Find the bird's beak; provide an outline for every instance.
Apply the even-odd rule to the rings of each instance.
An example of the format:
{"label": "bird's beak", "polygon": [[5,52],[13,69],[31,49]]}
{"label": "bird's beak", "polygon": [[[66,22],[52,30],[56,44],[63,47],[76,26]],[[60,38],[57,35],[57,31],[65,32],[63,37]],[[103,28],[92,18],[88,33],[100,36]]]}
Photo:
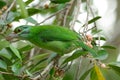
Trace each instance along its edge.
{"label": "bird's beak", "polygon": [[7,42],[8,41],[10,41],[15,38],[18,38],[18,34],[12,33],[10,34],[6,37]]}

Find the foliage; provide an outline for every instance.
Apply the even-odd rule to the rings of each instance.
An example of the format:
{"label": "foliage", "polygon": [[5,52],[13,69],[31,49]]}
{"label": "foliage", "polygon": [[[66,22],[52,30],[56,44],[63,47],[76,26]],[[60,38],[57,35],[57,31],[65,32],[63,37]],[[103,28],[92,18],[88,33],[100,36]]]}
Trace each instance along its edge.
{"label": "foliage", "polygon": [[[74,21],[83,25],[82,27],[83,33],[79,35],[81,35],[83,40],[81,41],[86,42],[87,46],[80,44],[87,49],[87,50],[80,48],[81,49],[76,49],[72,52],[69,54],[64,55],[66,56],[61,56],[60,58],[57,66],[53,63],[55,60],[56,53],[42,49],[39,48],[27,41],[19,40],[7,41],[6,38],[11,32],[12,34],[11,23],[12,23],[16,21],[18,22],[22,19],[26,21],[27,23],[31,23],[33,25],[37,25],[42,24],[33,18],[33,15],[39,14],[43,16],[48,14],[52,15],[46,19],[41,23],[43,23],[50,18],[54,16],[56,16],[56,18],[52,24],[58,24],[60,20],[61,21],[65,21],[65,19],[69,19],[70,15],[70,14],[65,15],[64,12],[68,10],[65,9],[72,10],[73,10],[69,12],[73,13],[74,12],[73,8],[76,6],[71,5],[69,5],[73,7],[70,9],[71,8],[65,8],[68,7],[67,1],[68,2],[71,0],[49,0],[53,2],[52,3],[42,6],[38,4],[34,6],[30,6],[30,4],[35,0],[28,0],[24,3],[23,0],[13,0],[11,1],[13,2],[8,5],[4,0],[0,0],[0,51],[0,80],[27,80],[38,79],[38,78],[46,80],[68,80],[73,79],[75,76],[75,79],[80,80],[106,80],[105,74],[103,73],[107,70],[111,70],[111,69],[116,73],[114,74],[120,76],[120,64],[119,62],[115,62],[103,63],[102,60],[105,60],[109,55],[105,49],[107,48],[111,49],[115,49],[115,47],[108,45],[100,45],[99,42],[104,41],[106,41],[106,38],[101,35],[100,34],[101,30],[96,29],[96,21],[100,19],[102,17],[98,16],[92,18],[92,19],[88,20],[82,24],[80,20],[76,20]],[[84,63],[83,65],[81,58],[85,58],[90,65]],[[92,39],[90,35],[88,37],[86,33],[89,32],[90,30],[92,35]],[[91,27],[93,28],[87,29],[87,28],[90,24],[94,24],[95,25]],[[67,17],[62,20],[59,19],[60,16],[64,16]],[[45,3],[44,0],[40,0],[40,3]],[[70,20],[71,22],[74,17],[73,15]],[[81,68],[76,68],[76,64],[79,67]],[[85,69],[83,69],[87,66],[89,68]],[[70,28],[72,27],[70,26],[65,26]],[[64,26],[66,25],[62,25],[60,26]],[[88,29],[85,31],[83,30]],[[17,1],[17,3],[14,2]],[[83,68],[81,67],[84,66]],[[86,71],[81,71],[84,70]],[[72,74],[72,78],[71,77]]]}

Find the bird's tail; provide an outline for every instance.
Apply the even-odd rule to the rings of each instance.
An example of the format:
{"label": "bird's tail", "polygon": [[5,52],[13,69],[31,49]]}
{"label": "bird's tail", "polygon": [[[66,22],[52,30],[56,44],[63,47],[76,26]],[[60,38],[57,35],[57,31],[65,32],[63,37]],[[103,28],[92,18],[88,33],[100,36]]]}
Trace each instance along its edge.
{"label": "bird's tail", "polygon": [[85,50],[89,52],[90,52],[91,55],[95,57],[96,55],[97,57],[97,52],[93,49],[86,45],[84,42],[80,41],[76,41],[75,44],[77,47],[81,47]]}

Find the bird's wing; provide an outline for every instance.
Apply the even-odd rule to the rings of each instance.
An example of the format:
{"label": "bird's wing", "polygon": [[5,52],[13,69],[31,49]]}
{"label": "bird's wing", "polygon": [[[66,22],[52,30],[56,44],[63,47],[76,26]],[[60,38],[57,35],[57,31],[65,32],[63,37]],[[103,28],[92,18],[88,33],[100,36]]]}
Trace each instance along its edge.
{"label": "bird's wing", "polygon": [[53,27],[55,28],[51,27],[46,28],[48,27],[44,28],[42,30],[42,27],[39,31],[39,36],[41,40],[46,41],[68,41],[77,40],[78,39],[77,34],[70,30],[65,28],[57,27]]}

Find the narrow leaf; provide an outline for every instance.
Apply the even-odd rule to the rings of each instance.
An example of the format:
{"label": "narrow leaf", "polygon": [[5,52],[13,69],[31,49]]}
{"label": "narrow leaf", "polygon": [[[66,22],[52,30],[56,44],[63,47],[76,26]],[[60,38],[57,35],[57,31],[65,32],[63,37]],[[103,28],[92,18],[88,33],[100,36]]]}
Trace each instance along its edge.
{"label": "narrow leaf", "polygon": [[12,71],[13,71],[15,75],[20,75],[21,73],[21,71],[22,65],[20,61],[16,62],[12,65]]}
{"label": "narrow leaf", "polygon": [[7,23],[11,23],[15,18],[20,16],[21,15],[17,12],[9,12],[8,16],[7,17]]}
{"label": "narrow leaf", "polygon": [[[87,24],[90,24],[96,21],[102,17],[98,16],[96,17],[95,17],[87,22],[89,23]],[[84,23],[83,28],[85,25]]]}
{"label": "narrow leaf", "polygon": [[2,60],[0,60],[0,68],[5,69],[6,71],[7,67],[7,64]]}
{"label": "narrow leaf", "polygon": [[26,75],[33,76],[32,73],[31,73],[27,70],[24,71],[28,74]]}
{"label": "narrow leaf", "polygon": [[76,22],[81,23],[79,20],[76,20]]}
{"label": "narrow leaf", "polygon": [[90,78],[92,80],[105,80],[105,79],[101,71],[97,65],[95,63],[95,65],[91,73]]}
{"label": "narrow leaf", "polygon": [[101,46],[102,48],[111,49],[117,49],[115,47],[107,45],[103,45],[105,46]]}
{"label": "narrow leaf", "polygon": [[92,34],[94,35],[99,33],[103,30],[99,30],[95,28],[93,29],[92,30]]}
{"label": "narrow leaf", "polygon": [[24,18],[28,17],[28,12],[26,8],[26,6],[23,0],[16,0],[17,4],[19,5],[21,16]]}
{"label": "narrow leaf", "polygon": [[[100,37],[100,40],[106,41],[106,39],[104,37]],[[94,37],[95,40],[99,40],[99,38],[98,37]]]}
{"label": "narrow leaf", "polygon": [[116,66],[116,65],[109,64],[110,68],[112,68],[120,77],[120,66]]}
{"label": "narrow leaf", "polygon": [[92,69],[91,67],[90,69],[85,72],[80,78],[79,80],[85,80],[88,75]]}
{"label": "narrow leaf", "polygon": [[96,21],[102,17],[98,16],[88,21],[88,24],[90,24]]}
{"label": "narrow leaf", "polygon": [[28,0],[24,3],[27,5],[28,5],[33,1],[35,0]]}
{"label": "narrow leaf", "polygon": [[4,57],[10,60],[12,57],[13,56],[9,53],[11,52],[7,52],[9,51],[7,50],[5,48],[0,51],[0,56]]}
{"label": "narrow leaf", "polygon": [[36,60],[34,59],[38,60],[36,59],[42,59],[48,57],[49,53],[42,53],[44,54],[40,54],[35,56],[30,59],[31,60]]}
{"label": "narrow leaf", "polygon": [[31,23],[36,24],[37,24],[37,21],[31,17],[27,17],[29,18],[25,18],[25,20]]}
{"label": "narrow leaf", "polygon": [[34,47],[30,45],[26,45],[22,47],[18,49],[18,50],[22,52],[23,51],[27,51],[32,49]]}
{"label": "narrow leaf", "polygon": [[101,60],[103,60],[107,58],[108,57],[108,53],[104,50],[100,50],[99,49],[98,54],[95,58]]}
{"label": "narrow leaf", "polygon": [[5,40],[1,41],[0,42],[0,50],[4,48],[9,46],[9,42]]}
{"label": "narrow leaf", "polygon": [[115,61],[117,62],[110,62],[109,65],[111,65],[120,66],[120,61]]}
{"label": "narrow leaf", "polygon": [[40,13],[42,10],[37,9],[33,8],[29,8],[28,10],[27,8],[29,16],[31,16],[35,14]]}
{"label": "narrow leaf", "polygon": [[11,45],[10,44],[10,48],[15,55],[22,61],[22,58],[19,52],[16,48]]}

